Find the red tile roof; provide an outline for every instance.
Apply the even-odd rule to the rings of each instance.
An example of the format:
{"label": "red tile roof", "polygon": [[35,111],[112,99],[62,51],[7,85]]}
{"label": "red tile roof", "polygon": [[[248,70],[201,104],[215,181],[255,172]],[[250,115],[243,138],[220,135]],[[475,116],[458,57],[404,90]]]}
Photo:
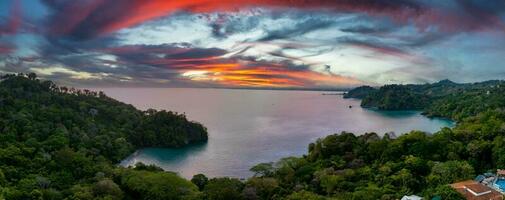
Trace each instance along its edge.
{"label": "red tile roof", "polygon": [[489,187],[472,180],[466,180],[468,181],[457,182],[459,183],[454,183],[450,185],[452,187],[459,192],[468,200],[504,200],[503,195],[499,192]]}
{"label": "red tile roof", "polygon": [[492,189],[487,186],[484,185],[479,183],[477,183],[473,184],[465,185],[467,189],[469,189],[476,193],[481,193],[491,191]]}

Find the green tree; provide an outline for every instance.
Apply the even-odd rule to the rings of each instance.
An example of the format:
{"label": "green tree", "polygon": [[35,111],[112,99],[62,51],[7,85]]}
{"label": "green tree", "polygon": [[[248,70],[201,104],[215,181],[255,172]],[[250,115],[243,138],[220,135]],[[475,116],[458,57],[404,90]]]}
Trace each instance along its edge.
{"label": "green tree", "polygon": [[284,200],[324,200],[328,199],[324,197],[308,191],[298,191],[300,192],[295,192],[287,196]]}
{"label": "green tree", "polygon": [[94,185],[93,191],[96,196],[109,198],[114,200],[118,200],[123,198],[123,192],[118,185],[111,180],[109,179],[105,179],[98,182]]}
{"label": "green tree", "polygon": [[191,182],[177,176],[176,174],[167,172],[157,172],[138,170],[123,170],[120,175],[121,181],[121,186],[132,198],[142,200],[174,200],[192,198],[199,195],[198,188],[193,184]]}
{"label": "green tree", "polygon": [[7,181],[4,174],[2,170],[0,168],[0,188],[6,185]]}
{"label": "green tree", "polygon": [[436,195],[441,196],[443,200],[463,200],[465,199],[463,195],[458,192],[448,185],[441,185],[436,188],[435,196]]}
{"label": "green tree", "polygon": [[465,161],[446,161],[448,162],[439,163],[435,164],[432,168],[430,175],[427,177],[429,185],[435,186],[449,184],[454,182],[474,178],[474,170],[472,166]]}
{"label": "green tree", "polygon": [[253,190],[257,196],[258,196],[262,199],[271,199],[271,198],[279,189],[279,184],[277,180],[273,178],[267,177],[261,177],[263,178],[258,177],[254,177],[249,179],[246,183],[246,188],[253,189]]}
{"label": "green tree", "polygon": [[274,171],[273,163],[271,162],[269,163],[261,163],[254,166],[249,170],[253,172],[256,174],[253,176],[272,176]]}
{"label": "green tree", "polygon": [[197,174],[192,177],[191,182],[196,185],[199,189],[199,190],[203,190],[203,189],[208,182],[210,180],[203,174]]}
{"label": "green tree", "polygon": [[210,200],[228,200],[232,199],[236,200],[240,200],[244,198],[242,192],[244,185],[242,182],[237,179],[229,178],[213,178],[207,183],[203,191],[205,195],[206,198]]}

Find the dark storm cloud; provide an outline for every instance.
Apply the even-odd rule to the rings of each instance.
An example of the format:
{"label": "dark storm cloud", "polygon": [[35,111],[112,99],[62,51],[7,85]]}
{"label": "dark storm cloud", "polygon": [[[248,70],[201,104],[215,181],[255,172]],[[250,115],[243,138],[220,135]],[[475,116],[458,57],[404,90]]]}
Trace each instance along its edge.
{"label": "dark storm cloud", "polygon": [[49,34],[53,34],[59,36],[65,36],[70,38],[79,40],[86,39],[90,39],[101,34],[102,31],[117,21],[127,17],[138,3],[130,0],[122,1],[87,0],[42,0],[53,11],[47,22]]}
{"label": "dark storm cloud", "polygon": [[351,27],[339,29],[344,32],[355,33],[365,34],[380,33],[386,32],[392,29],[385,27],[361,26],[354,26],[356,27]]}
{"label": "dark storm cloud", "polygon": [[260,17],[256,16],[246,17],[237,17],[233,15],[222,15],[216,20],[212,21],[210,25],[212,28],[212,33],[214,37],[219,38],[223,38],[236,33],[241,33],[245,32],[250,31],[258,26],[260,22]]}
{"label": "dark storm cloud", "polygon": [[364,49],[370,50],[377,53],[389,55],[394,56],[407,57],[412,56],[407,49],[401,47],[401,45],[393,45],[384,43],[378,40],[371,39],[363,40],[357,39],[355,38],[345,37],[343,38],[339,38],[338,41],[339,43],[344,45],[348,45]]}
{"label": "dark storm cloud", "polygon": [[166,55],[165,58],[170,59],[184,59],[203,58],[214,57],[221,56],[227,53],[225,50],[216,48],[192,48],[191,50],[180,52],[169,54]]}
{"label": "dark storm cloud", "polygon": [[5,35],[15,34],[17,32],[21,25],[22,21],[21,10],[20,3],[21,2],[17,1],[12,4],[12,5],[9,16],[3,19],[0,19],[0,36]]}
{"label": "dark storm cloud", "polygon": [[293,60],[288,59],[280,61],[275,62],[258,58],[253,56],[236,56],[232,58],[232,59],[244,61],[247,61],[248,64],[247,67],[256,67],[275,66],[284,68],[288,71],[306,71],[310,70],[310,65],[304,64],[295,64]]}
{"label": "dark storm cloud", "polygon": [[127,63],[131,65],[138,64],[166,68],[168,69],[173,68],[188,67],[199,65],[207,64],[218,61],[220,56],[222,56],[228,52],[217,48],[198,48],[192,47],[188,44],[166,44],[164,45],[134,45],[122,46],[100,49],[99,51],[117,56],[122,63],[122,64]]}
{"label": "dark storm cloud", "polygon": [[20,3],[15,1],[10,9],[10,12],[8,16],[4,18],[0,18],[0,55],[5,54],[9,54],[15,51],[16,47],[12,42],[7,39],[3,38],[3,36],[7,36],[12,35],[17,33],[19,28],[20,28],[22,21]]}
{"label": "dark storm cloud", "polygon": [[[235,70],[251,70],[251,76],[263,79],[268,78],[288,79],[283,74],[264,74],[264,69],[272,69],[288,73],[308,72],[314,64],[322,66],[327,63],[304,63],[304,56],[317,56],[343,46],[369,50],[375,55],[384,55],[393,56],[408,60],[422,56],[417,54],[415,50],[438,44],[457,35],[484,31],[504,32],[505,1],[453,0],[446,1],[398,0],[246,0],[241,1],[227,0],[217,1],[199,0],[177,1],[155,0],[148,1],[138,0],[111,1],[107,0],[41,0],[48,8],[48,16],[40,21],[28,22],[24,21],[19,3],[12,4],[9,15],[0,21],[0,55],[6,64],[3,66],[11,71],[20,71],[38,67],[61,66],[75,71],[99,74],[104,73],[114,81],[120,80],[120,77],[131,77],[139,81],[166,80],[188,84],[190,83],[180,75],[185,71],[198,70],[220,71],[228,68]],[[180,11],[189,15],[204,13],[210,15],[220,13],[217,17],[207,22],[211,29],[211,38],[201,38],[204,44],[206,39],[215,39],[220,42],[237,33],[247,33],[261,28],[266,34],[258,39],[246,39],[241,44],[244,48],[230,50],[226,49],[197,47],[193,44],[135,45],[124,46],[118,38],[118,30],[139,25],[147,21],[167,16]],[[28,32],[44,39],[29,48],[37,55],[15,55],[18,49],[29,42],[22,39],[12,40],[16,35],[25,34],[27,30],[34,30]],[[260,59],[262,55],[242,56],[249,50],[254,49],[254,44],[267,43],[276,45],[280,50],[269,50],[263,53],[265,57],[274,57],[273,60]],[[341,35],[323,32],[326,43],[319,44],[316,40],[298,41],[294,38],[299,38],[319,30],[334,30]],[[290,18],[294,20],[293,24],[268,27],[260,26],[264,19]],[[236,12],[251,7],[265,8],[268,12],[251,14],[245,17]],[[345,23],[336,20],[338,15],[358,16]],[[410,68],[397,71],[405,76],[417,72]],[[70,75],[56,71],[52,76],[63,79]],[[401,32],[408,28],[417,29],[411,34]],[[311,42],[328,48],[313,48]],[[298,54],[291,55],[289,50],[296,50]],[[297,83],[305,82],[291,76]],[[440,74],[449,73],[442,70]]]}
{"label": "dark storm cloud", "polygon": [[[48,27],[50,32],[58,35],[64,35],[76,39],[88,39],[105,33],[109,33],[119,29],[131,26],[181,10],[193,12],[233,11],[238,8],[242,8],[254,6],[278,8],[287,7],[301,9],[322,9],[346,11],[361,12],[372,14],[378,13],[395,16],[400,13],[406,10],[415,13],[422,11],[421,5],[411,1],[403,0],[392,1],[388,0],[316,0],[312,1],[298,0],[247,0],[239,2],[233,1],[209,1],[193,0],[175,3],[161,0],[146,1],[134,0],[116,1],[94,0],[79,0],[75,1],[57,0],[44,0],[44,3],[52,9],[52,14],[48,21]],[[214,33],[219,36],[221,33],[218,31]],[[219,30],[218,23],[215,30]]]}
{"label": "dark storm cloud", "polygon": [[[350,23],[350,24],[340,28],[340,31],[348,33],[361,34],[380,34],[392,32],[398,28],[398,26],[386,21],[382,20],[381,21],[368,18],[359,17],[358,19],[354,20],[354,23]],[[368,21],[368,23],[364,24],[365,23],[360,23],[358,22]]]}
{"label": "dark storm cloud", "polygon": [[262,42],[269,41],[270,41],[288,38],[292,38],[298,36],[303,35],[312,31],[314,31],[322,29],[329,27],[334,24],[334,21],[316,19],[312,18],[309,18],[309,19],[298,23],[292,27],[287,29],[280,30],[276,30],[268,33],[265,37],[263,37],[256,41]]}
{"label": "dark storm cloud", "polygon": [[[87,0],[70,1],[60,0],[43,0],[52,10],[52,14],[48,21],[49,31],[56,34],[68,36],[77,39],[88,39],[124,28],[139,24],[145,21],[161,17],[182,10],[193,12],[233,11],[240,8],[244,8],[254,6],[276,8],[292,8],[304,10],[310,12],[319,10],[362,13],[372,16],[388,16],[394,21],[404,23],[413,22],[422,27],[436,25],[448,31],[457,31],[472,30],[493,27],[503,27],[503,22],[499,16],[504,10],[503,1],[473,1],[469,0],[455,1],[456,7],[434,7],[433,3],[413,0],[317,0],[313,1],[297,0],[246,0],[239,3],[234,1],[209,1],[193,0],[175,3],[159,0],[150,1],[130,0],[121,1]],[[212,24],[214,36],[223,37],[238,30],[253,27],[258,24],[254,18],[250,18],[246,23],[240,22],[249,26],[243,27],[237,26],[232,22],[225,26],[218,20]],[[360,32],[375,31],[373,28],[355,27],[343,31],[356,31]],[[272,34],[272,38],[282,37],[282,34]],[[313,24],[313,29],[324,25]],[[310,28],[310,24],[306,25]]]}
{"label": "dark storm cloud", "polygon": [[499,27],[503,30],[505,27],[504,20],[499,16],[505,13],[505,1],[490,1],[468,0],[462,0],[458,1],[461,8],[462,8],[462,12],[459,12],[463,19],[467,19],[468,28],[479,29],[490,26],[494,26]]}
{"label": "dark storm cloud", "polygon": [[186,46],[179,44],[170,44],[165,45],[135,45],[110,48],[101,50],[102,52],[114,55],[118,57],[118,62],[125,66],[146,66],[170,70],[205,70],[217,68],[223,65],[238,65],[234,68],[241,69],[248,69],[263,68],[267,67],[269,69],[278,67],[288,71],[305,71],[309,70],[309,65],[298,65],[289,60],[275,62],[264,60],[251,56],[246,57],[242,56],[234,56],[227,58],[220,57],[228,53],[227,51],[216,48],[197,48]]}

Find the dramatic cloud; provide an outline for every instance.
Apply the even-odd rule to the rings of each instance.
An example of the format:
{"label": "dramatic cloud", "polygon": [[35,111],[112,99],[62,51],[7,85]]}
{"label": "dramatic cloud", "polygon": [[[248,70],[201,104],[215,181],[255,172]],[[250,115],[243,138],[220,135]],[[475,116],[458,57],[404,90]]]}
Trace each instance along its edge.
{"label": "dramatic cloud", "polygon": [[218,85],[223,86],[264,87],[316,87],[320,86],[331,87],[332,85],[349,86],[360,84],[361,82],[351,78],[331,74],[327,74],[311,71],[308,66],[298,66],[288,61],[280,62],[276,62],[260,60],[253,57],[227,57],[228,52],[224,50],[216,48],[194,48],[186,44],[172,44],[170,45],[135,45],[125,46],[103,49],[102,52],[113,55],[117,58],[114,64],[129,65],[142,65],[149,66],[171,71],[181,75],[177,81],[185,81],[189,80],[206,83],[214,86]]}
{"label": "dramatic cloud", "polygon": [[[374,16],[386,16],[397,22],[405,23],[411,21],[415,22],[417,26],[425,28],[435,25],[446,31],[471,30],[479,30],[489,28],[504,28],[503,20],[499,16],[505,9],[505,3],[498,1],[486,2],[466,0],[457,2],[452,5],[438,5],[430,1],[426,2],[403,0],[392,1],[388,0],[259,0],[245,0],[241,1],[227,0],[216,1],[206,0],[196,0],[174,1],[157,0],[145,1],[141,0],[117,1],[96,0],[62,1],[45,0],[46,4],[55,11],[50,20],[50,31],[56,33],[84,39],[113,32],[124,28],[140,24],[143,22],[165,16],[178,11],[184,11],[196,13],[225,12],[232,12],[253,7],[260,7],[274,9],[283,9],[290,8],[301,9],[316,12],[359,12]],[[219,24],[214,24],[214,29],[218,28]]]}
{"label": "dramatic cloud", "polygon": [[7,54],[13,52],[14,49],[15,48],[10,45],[4,44],[0,44],[0,54]]}
{"label": "dramatic cloud", "polygon": [[20,26],[21,22],[21,10],[19,2],[14,2],[11,7],[9,15],[2,21],[4,22],[0,21],[0,54],[6,54],[11,53],[15,50],[15,46],[9,41],[3,38],[2,36],[6,36],[14,34],[17,32]]}
{"label": "dramatic cloud", "polygon": [[19,1],[15,1],[12,6],[9,16],[8,16],[6,21],[2,24],[0,24],[0,35],[5,35],[12,34],[16,33],[21,23],[21,10]]}
{"label": "dramatic cloud", "polygon": [[98,0],[13,0],[0,2],[0,73],[25,72],[35,72],[63,83],[73,85],[171,87],[255,87],[282,88],[342,88],[365,84],[373,84],[438,81],[437,79],[450,78],[459,81],[475,81],[499,77],[505,73],[501,60],[505,55],[505,1],[453,0],[442,1],[428,0],[235,0],[183,0],[177,1],[155,0],[126,0],[120,1]]}
{"label": "dramatic cloud", "polygon": [[314,0],[310,1],[304,0],[245,0],[241,1],[227,0],[216,1],[210,0],[196,0],[174,1],[157,0],[145,1],[141,0],[117,1],[96,0],[82,1],[61,1],[45,0],[44,2],[56,12],[50,21],[51,30],[58,34],[67,34],[79,38],[88,38],[93,36],[112,32],[127,27],[139,24],[145,21],[164,16],[179,11],[186,11],[198,13],[219,12],[231,12],[236,11],[242,8],[255,7],[264,7],[277,9],[284,8],[294,8],[315,10],[320,9],[332,11],[357,11],[371,13],[385,14],[397,16],[407,12],[406,14],[414,14],[423,10],[420,5],[409,1],[401,0],[396,1],[382,0]]}

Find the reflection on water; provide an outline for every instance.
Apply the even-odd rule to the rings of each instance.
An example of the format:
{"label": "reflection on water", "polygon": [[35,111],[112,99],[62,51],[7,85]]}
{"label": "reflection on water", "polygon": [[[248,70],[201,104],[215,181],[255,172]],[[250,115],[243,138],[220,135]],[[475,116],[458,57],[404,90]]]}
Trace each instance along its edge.
{"label": "reflection on water", "polygon": [[251,90],[203,89],[109,89],[101,89],[110,96],[124,102],[130,103],[140,109],[154,108],[171,110],[186,114],[189,119],[201,122],[209,129],[209,140],[207,144],[179,149],[164,149],[154,148],[142,149],[127,159],[121,164],[128,165],[139,161],[149,164],[155,164],[167,170],[177,172],[187,178],[197,173],[203,173],[210,176],[226,176],[243,177],[250,176],[249,168],[260,162],[271,162],[287,156],[299,156],[306,153],[308,144],[325,135],[345,131],[361,134],[368,132],[376,132],[380,135],[393,130],[397,135],[413,130],[420,130],[434,133],[442,127],[453,125],[451,121],[440,119],[431,119],[424,117],[415,111],[398,111],[384,112],[366,109],[361,109],[359,100],[345,99],[338,95],[324,95],[320,92],[308,91],[273,91]]}

